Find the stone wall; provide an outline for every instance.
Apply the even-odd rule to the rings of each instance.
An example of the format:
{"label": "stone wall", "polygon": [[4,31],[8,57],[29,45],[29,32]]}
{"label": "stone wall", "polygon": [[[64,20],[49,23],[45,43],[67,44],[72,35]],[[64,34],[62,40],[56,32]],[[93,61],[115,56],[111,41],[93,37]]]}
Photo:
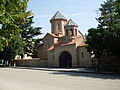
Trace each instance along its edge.
{"label": "stone wall", "polygon": [[38,46],[38,58],[41,58],[42,59],[46,57],[46,55],[44,55],[44,52],[43,45],[44,44]]}
{"label": "stone wall", "polygon": [[48,52],[48,67],[55,67],[55,61],[54,56],[55,58],[54,51],[55,50],[52,50]]}
{"label": "stone wall", "polygon": [[77,58],[75,45],[69,45],[65,46],[61,46],[54,49],[56,50],[50,51],[48,53],[48,67],[59,67],[59,56],[60,56],[62,52],[66,51],[70,53],[72,57],[72,67],[77,67]]}
{"label": "stone wall", "polygon": [[39,47],[38,52],[38,57],[42,59],[48,59],[48,53],[47,49],[56,43],[58,39],[53,37],[54,36],[52,36],[48,34],[44,37],[43,42],[43,46],[41,47]]}
{"label": "stone wall", "polygon": [[79,66],[80,67],[91,67],[92,66],[92,62],[90,54],[88,53],[86,47],[78,47],[77,50],[77,58]]}
{"label": "stone wall", "polygon": [[16,64],[16,66],[20,66],[31,67],[47,67],[47,60],[42,60],[38,58],[34,59],[19,59],[15,60]]}

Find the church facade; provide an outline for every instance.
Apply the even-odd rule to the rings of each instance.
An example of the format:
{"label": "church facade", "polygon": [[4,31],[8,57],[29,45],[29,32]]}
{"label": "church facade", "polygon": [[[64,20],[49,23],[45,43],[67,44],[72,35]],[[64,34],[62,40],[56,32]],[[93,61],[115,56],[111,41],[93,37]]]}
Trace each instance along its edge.
{"label": "church facade", "polygon": [[42,60],[46,60],[48,68],[49,67],[88,67],[92,66],[92,61],[90,55],[87,51],[85,41],[86,41],[82,33],[78,30],[78,26],[72,19],[68,20],[58,11],[57,11],[55,15],[51,18],[50,22],[51,24],[51,33],[47,33],[44,37],[43,40],[43,44],[38,47],[38,57]]}

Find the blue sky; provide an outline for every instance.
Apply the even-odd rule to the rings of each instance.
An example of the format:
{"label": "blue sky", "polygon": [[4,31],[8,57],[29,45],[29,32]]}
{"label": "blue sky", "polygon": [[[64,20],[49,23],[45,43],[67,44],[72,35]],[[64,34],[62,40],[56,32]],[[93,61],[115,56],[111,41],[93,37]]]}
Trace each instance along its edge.
{"label": "blue sky", "polygon": [[84,34],[87,33],[87,32],[89,28],[93,28],[97,27],[98,22],[97,22],[95,18],[98,17],[99,13],[98,15],[98,10],[100,6],[100,4],[101,4],[106,0],[30,0],[28,4],[28,10],[32,10],[32,12],[34,15],[34,22],[36,22],[32,25],[38,27],[42,27],[42,33],[44,34],[39,37],[43,37],[47,32],[51,32],[51,28],[50,23],[49,21],[52,17],[57,11],[58,9],[68,20],[71,19],[79,26],[79,30]]}

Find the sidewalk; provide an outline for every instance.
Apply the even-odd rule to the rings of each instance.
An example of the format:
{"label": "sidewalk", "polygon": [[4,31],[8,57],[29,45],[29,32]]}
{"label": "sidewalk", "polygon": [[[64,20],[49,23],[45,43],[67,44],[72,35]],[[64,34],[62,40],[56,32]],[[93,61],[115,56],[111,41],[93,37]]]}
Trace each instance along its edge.
{"label": "sidewalk", "polygon": [[102,74],[115,75],[120,75],[120,73],[110,72],[105,72],[99,71],[99,72],[94,69],[90,68],[48,68],[34,67],[13,67],[11,68],[22,69],[26,69],[37,70],[50,71],[64,72],[68,72],[81,73],[85,73],[98,74]]}

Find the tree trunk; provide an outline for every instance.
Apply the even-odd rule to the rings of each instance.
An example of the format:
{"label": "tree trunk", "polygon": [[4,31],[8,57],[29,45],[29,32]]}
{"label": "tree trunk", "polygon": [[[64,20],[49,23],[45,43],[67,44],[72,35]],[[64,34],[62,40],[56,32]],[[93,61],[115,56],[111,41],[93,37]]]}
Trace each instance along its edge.
{"label": "tree trunk", "polygon": [[6,64],[6,60],[3,60],[3,65],[5,68]]}
{"label": "tree trunk", "polygon": [[24,55],[22,53],[21,55],[21,59],[23,59]]}
{"label": "tree trunk", "polygon": [[8,67],[11,66],[11,60],[8,60]]}
{"label": "tree trunk", "polygon": [[120,72],[120,56],[118,56],[118,72]]}
{"label": "tree trunk", "polygon": [[102,58],[98,57],[98,62],[97,67],[97,71],[100,71],[100,59]]}

